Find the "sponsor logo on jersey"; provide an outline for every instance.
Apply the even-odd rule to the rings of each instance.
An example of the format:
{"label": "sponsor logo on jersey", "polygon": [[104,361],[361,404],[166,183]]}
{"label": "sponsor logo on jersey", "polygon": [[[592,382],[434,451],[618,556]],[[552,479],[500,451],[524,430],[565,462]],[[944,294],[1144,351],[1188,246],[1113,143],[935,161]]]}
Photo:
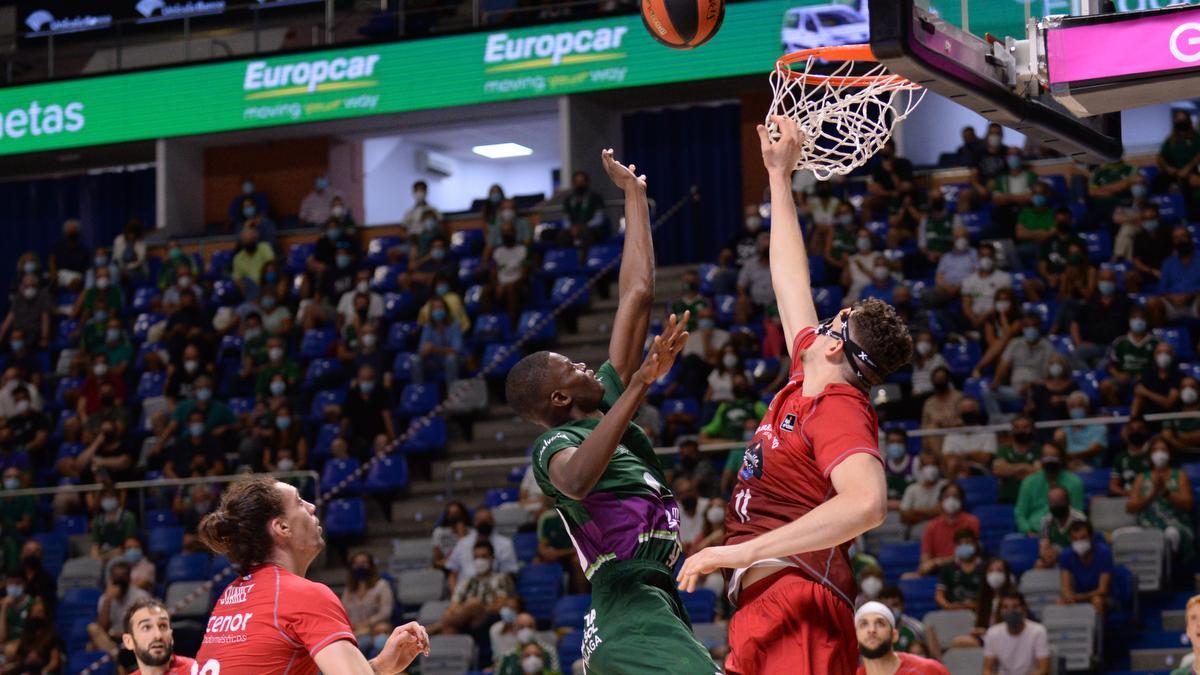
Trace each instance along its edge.
{"label": "sponsor logo on jersey", "polygon": [[794,431],[797,418],[795,413],[787,413],[780,425],[781,430],[789,432]]}
{"label": "sponsor logo on jersey", "polygon": [[206,633],[238,632],[246,629],[253,614],[248,612],[228,615],[217,615],[211,616],[207,624]]}
{"label": "sponsor logo on jersey", "polygon": [[748,480],[752,478],[761,478],[763,473],[763,463],[762,442],[756,442],[746,449],[744,457],[743,465],[739,473],[741,480]]}
{"label": "sponsor logo on jersey", "polygon": [[240,586],[231,586],[226,588],[218,604],[225,605],[240,604],[247,600],[248,594],[255,584],[247,584]]}

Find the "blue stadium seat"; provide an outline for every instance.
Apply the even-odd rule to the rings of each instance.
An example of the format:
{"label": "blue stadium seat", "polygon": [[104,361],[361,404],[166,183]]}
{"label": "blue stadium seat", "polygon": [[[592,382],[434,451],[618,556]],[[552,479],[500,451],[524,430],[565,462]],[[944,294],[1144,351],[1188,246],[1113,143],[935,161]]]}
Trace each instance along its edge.
{"label": "blue stadium seat", "polygon": [[[393,264],[391,265],[380,265],[374,268],[369,286],[372,291],[386,293],[385,297],[399,290],[398,280],[398,276],[407,270],[406,265],[400,264]],[[385,308],[385,316],[388,312]]]}
{"label": "blue stadium seat", "polygon": [[873,239],[877,241],[886,239],[889,228],[888,222],[884,220],[872,220],[865,223],[864,226],[870,233]]}
{"label": "blue stadium seat", "polygon": [[971,513],[980,521],[981,539],[985,549],[990,555],[995,555],[1000,551],[1003,538],[1015,530],[1015,519],[1013,506],[1005,504],[988,504],[975,507]]}
{"label": "blue stadium seat", "polygon": [[470,317],[474,317],[478,315],[482,307],[483,295],[483,286],[479,284],[475,284],[466,290],[463,296],[464,309]]}
{"label": "blue stadium seat", "polygon": [[[585,270],[590,274],[598,273],[621,256],[621,246],[616,244],[601,244],[589,248],[586,255],[585,266]],[[701,284],[703,285],[703,274]]]}
{"label": "blue stadium seat", "polygon": [[346,393],[344,389],[337,390],[323,390],[315,393],[312,401],[309,415],[310,421],[320,421],[324,416],[324,410],[327,406],[344,404]]}
{"label": "blue stadium seat", "polygon": [[556,324],[548,312],[537,310],[527,310],[520,315],[516,329],[516,334],[521,337],[528,336],[529,340],[538,343],[545,343],[552,342],[557,339]]}
{"label": "blue stadium seat", "polygon": [[1071,337],[1067,335],[1050,335],[1046,337],[1054,347],[1057,352],[1066,355],[1072,354],[1076,348]]}
{"label": "blue stadium seat", "polygon": [[111,658],[102,665],[92,669],[93,665],[109,655],[104,651],[73,651],[67,657],[66,672],[75,673],[86,672],[90,675],[112,675],[115,671],[115,665]]}
{"label": "blue stadium seat", "polygon": [[895,583],[904,572],[915,570],[920,564],[920,542],[907,542],[909,543],[890,544],[882,546],[877,557],[880,566],[884,569],[888,583]]}
{"label": "blue stadium seat", "polygon": [[385,264],[387,261],[387,254],[388,250],[402,244],[401,238],[394,236],[383,236],[381,237],[373,237],[368,243],[366,261],[368,265],[373,267]]}
{"label": "blue stadium seat", "polygon": [[1095,232],[1081,232],[1079,234],[1085,241],[1089,258],[1093,264],[1098,264],[1109,260],[1112,256],[1112,252],[1113,244],[1111,235],[1106,228]]}
{"label": "blue stadium seat", "polygon": [[77,389],[83,384],[83,378],[66,377],[59,380],[58,384],[55,390],[54,404],[61,406],[66,404],[66,395],[69,391]]}
{"label": "blue stadium seat", "polygon": [[400,414],[406,417],[416,417],[429,412],[435,408],[441,400],[437,385],[433,384],[408,384],[402,389],[398,410]]}
{"label": "blue stadium seat", "polygon": [[59,447],[56,456],[56,462],[65,458],[78,456],[85,447],[80,443],[62,443]]}
{"label": "blue stadium seat", "polygon": [[397,321],[389,326],[385,348],[387,351],[401,351],[408,350],[416,346],[421,330],[418,324],[414,321]]}
{"label": "blue stadium seat", "polygon": [[970,341],[965,343],[959,342],[950,342],[946,344],[942,352],[952,374],[955,378],[964,378],[968,376],[981,359],[981,348],[978,342]]}
{"label": "blue stadium seat", "polygon": [[135,290],[132,301],[131,306],[132,311],[136,313],[143,313],[149,310],[152,301],[161,295],[157,288],[151,287],[142,287]]}
{"label": "blue stadium seat", "polygon": [[696,399],[688,398],[674,398],[664,400],[660,408],[660,415],[665,419],[672,415],[681,414],[688,415],[699,422],[700,412],[700,404]]}
{"label": "blue stadium seat", "polygon": [[737,300],[736,296],[728,294],[718,295],[715,299],[714,310],[716,314],[717,321],[725,326],[733,322]]}
{"label": "blue stadium seat", "polygon": [[420,358],[416,353],[403,351],[396,354],[392,366],[392,372],[397,381],[404,383],[410,382],[413,378],[414,371],[420,367]]}
{"label": "blue stadium seat", "polygon": [[549,621],[553,615],[556,602],[562,592],[564,573],[563,567],[555,563],[528,564],[518,572],[516,585],[519,596],[524,600],[526,609],[540,622]]}
{"label": "blue stadium seat", "polygon": [[677,380],[682,365],[677,361],[667,373],[656,380],[649,388],[648,395],[652,397],[660,397],[665,395],[667,389]]}
{"label": "blue stadium seat", "polygon": [[720,269],[717,265],[709,263],[705,263],[698,266],[697,270],[700,281],[699,292],[703,295],[710,297],[715,294],[715,281],[719,275]]}
{"label": "blue stadium seat", "polygon": [[231,307],[236,305],[241,302],[242,296],[240,289],[235,282],[229,279],[216,279],[213,283],[211,298],[211,304],[218,307]]}
{"label": "blue stadium seat", "polygon": [[[325,463],[322,472],[320,487],[323,494],[332,490],[359,470],[360,466],[358,459],[351,457],[343,459],[331,459]],[[341,490],[343,494],[356,494],[362,487],[356,478]]]}
{"label": "blue stadium seat", "polygon": [[139,346],[134,363],[134,369],[139,370],[144,369],[145,359],[150,352],[165,352],[167,348],[165,344],[161,342],[154,343],[146,342]]}
{"label": "blue stadium seat", "polygon": [[516,502],[519,498],[519,489],[509,487],[507,488],[491,488],[485,493],[484,504],[489,508],[495,508],[505,503]]}
{"label": "blue stadium seat", "polygon": [[325,515],[322,522],[326,535],[330,537],[339,537],[360,535],[364,533],[366,528],[365,506],[361,498],[348,498],[346,499],[335,499],[327,503]]}
{"label": "blue stadium seat", "polygon": [[1152,195],[1148,200],[1159,208],[1159,218],[1161,222],[1167,225],[1173,225],[1183,221],[1187,212],[1185,203],[1182,195],[1177,193],[1171,193],[1160,195]]}
{"label": "blue stadium seat", "polygon": [[480,258],[476,257],[466,257],[459,260],[458,279],[461,284],[468,285],[475,283],[480,279],[480,273],[482,269],[482,264]]}
{"label": "blue stadium seat", "polygon": [[66,515],[56,517],[53,532],[68,536],[86,534],[89,532],[89,525],[88,518],[83,515]]}
{"label": "blue stadium seat", "polygon": [[313,448],[313,455],[314,459],[325,458],[330,455],[332,442],[341,435],[341,429],[339,425],[335,423],[324,423],[318,431],[316,441]]}
{"label": "blue stadium seat", "polygon": [[552,288],[548,306],[553,307],[559,306],[578,307],[587,306],[590,302],[590,293],[585,284],[584,278],[567,276],[555,279]]}
{"label": "blue stadium seat", "polygon": [[570,672],[571,664],[582,658],[583,631],[577,630],[573,630],[562,635],[559,639],[557,650],[561,670]]}
{"label": "blue stadium seat", "polygon": [[557,629],[567,627],[582,630],[585,624],[584,619],[590,608],[591,597],[588,593],[578,595],[567,595],[560,598],[555,605],[553,615],[553,627]]}
{"label": "blue stadium seat", "polygon": [[692,624],[701,623],[710,623],[713,619],[716,602],[716,595],[710,588],[699,588],[693,592],[680,592],[680,598]]}
{"label": "blue stadium seat", "polygon": [[32,535],[33,539],[38,541],[43,547],[43,567],[53,576],[57,577],[60,572],[69,552],[69,541],[66,535],[55,532],[39,532]]}
{"label": "blue stadium seat", "polygon": [[494,343],[503,342],[510,340],[511,328],[509,316],[504,313],[493,313],[491,314],[481,314],[476,319],[472,331],[471,340],[477,346],[483,346]]}
{"label": "blue stadium seat", "polygon": [[305,270],[308,258],[312,256],[315,252],[315,243],[309,242],[290,245],[285,268],[288,274],[297,274]]}
{"label": "blue stadium seat", "polygon": [[825,260],[823,255],[810,255],[808,258],[810,274],[810,283],[814,286],[819,286],[826,283],[826,267]]}
{"label": "blue stadium seat", "polygon": [[244,340],[241,336],[235,335],[225,335],[221,339],[217,354],[218,358],[236,357],[240,359],[244,348]]}
{"label": "blue stadium seat", "polygon": [[208,577],[209,557],[206,553],[181,553],[173,556],[168,560],[165,572],[165,581],[168,585],[176,581],[202,581]]}
{"label": "blue stadium seat", "polygon": [[306,389],[310,389],[332,380],[341,376],[341,363],[338,359],[319,358],[313,360],[308,366],[302,386]]}
{"label": "blue stadium seat", "polygon": [[1160,328],[1153,330],[1158,339],[1171,345],[1175,353],[1176,358],[1180,361],[1191,361],[1196,355],[1192,345],[1192,341],[1186,328]]}
{"label": "blue stadium seat", "polygon": [[1017,533],[1013,533],[1006,536],[1001,543],[999,555],[1007,561],[1014,574],[1018,576],[1027,570],[1032,569],[1039,556],[1039,543],[1037,538]]}
{"label": "blue stadium seat", "polygon": [[580,270],[579,255],[577,250],[573,248],[554,248],[546,251],[544,257],[541,269],[541,273],[548,277],[555,277],[575,274]]}
{"label": "blue stadium seat", "polygon": [[531,563],[538,552],[538,536],[536,532],[519,532],[513,536],[513,542],[515,551],[518,561],[524,564]]}
{"label": "blue stadium seat", "polygon": [[168,557],[181,552],[183,543],[183,528],[176,526],[153,527],[147,531],[147,550],[152,556],[161,557]]}
{"label": "blue stadium seat", "polygon": [[818,317],[822,320],[834,316],[842,307],[844,294],[841,286],[826,286],[815,289],[813,297]]}
{"label": "blue stadium seat", "polygon": [[503,343],[490,344],[485,347],[482,361],[483,367],[490,368],[487,373],[488,379],[503,380],[509,372],[523,356],[522,352],[511,344]]}
{"label": "blue stadium seat", "polygon": [[71,335],[79,328],[79,321],[72,319],[63,318],[59,320],[54,332],[55,337],[50,346],[52,350],[60,350],[69,347],[71,343]]}
{"label": "blue stadium seat", "polygon": [[1075,473],[1082,481],[1085,498],[1085,502],[1093,496],[1107,496],[1110,476],[1110,472],[1106,469],[1097,469],[1090,471],[1081,471]]}
{"label": "blue stadium seat", "polygon": [[336,330],[329,328],[327,329],[309,329],[304,332],[300,347],[300,356],[305,359],[313,359],[327,356],[337,338]]}
{"label": "blue stadium seat", "polygon": [[957,484],[963,489],[965,500],[965,508],[971,512],[977,506],[996,503],[998,498],[998,485],[996,477],[990,476],[971,476],[957,479]]}
{"label": "blue stadium seat", "polygon": [[64,590],[61,595],[60,602],[60,607],[86,607],[94,611],[102,595],[103,590],[99,588],[88,588],[72,587]]}
{"label": "blue stadium seat", "polygon": [[456,231],[451,235],[450,242],[450,252],[453,256],[461,258],[469,256],[477,256],[483,251],[485,240],[483,229],[470,228]]}
{"label": "blue stadium seat", "polygon": [[441,416],[428,417],[422,424],[410,425],[411,431],[407,439],[402,446],[404,451],[410,453],[418,453],[439,451],[445,448],[447,443],[447,432],[445,418]]}
{"label": "blue stadium seat", "polygon": [[174,511],[170,509],[154,509],[147,511],[144,525],[146,528],[176,526],[178,522]]}
{"label": "blue stadium seat", "polygon": [[247,397],[235,397],[229,399],[228,403],[231,412],[236,416],[246,415],[253,411],[254,405],[254,399]]}
{"label": "blue stadium seat", "polygon": [[409,478],[407,461],[403,455],[394,454],[385,456],[374,461],[367,473],[363,486],[366,493],[375,494],[397,491],[402,491],[408,487]]}
{"label": "blue stadium seat", "polygon": [[970,238],[973,242],[977,242],[988,234],[992,224],[992,214],[990,210],[985,208],[980,210],[961,214],[961,219],[964,226],[967,230]]}
{"label": "blue stadium seat", "polygon": [[206,271],[208,277],[214,279],[218,279],[226,277],[230,274],[232,267],[232,261],[236,251],[232,249],[219,249],[212,252]]}
{"label": "blue stadium seat", "polygon": [[1048,300],[1043,302],[1028,302],[1023,304],[1023,312],[1032,312],[1041,317],[1041,329],[1044,334],[1050,330],[1055,315],[1056,303]]}
{"label": "blue stadium seat", "polygon": [[1099,400],[1099,381],[1094,373],[1090,371],[1074,372],[1071,377],[1081,391],[1087,395],[1094,406]]}
{"label": "blue stadium seat", "polygon": [[936,587],[938,580],[934,575],[909,579],[903,579],[898,583],[904,599],[905,613],[915,617],[921,616],[930,611],[938,609],[935,597]]}
{"label": "blue stadium seat", "polygon": [[156,324],[165,320],[164,316],[159,314],[142,312],[138,314],[133,324],[132,335],[133,340],[138,343],[144,342],[147,338],[148,331]]}
{"label": "blue stadium seat", "polygon": [[141,376],[133,398],[139,402],[143,401],[148,398],[162,396],[165,390],[166,374],[163,372],[158,372],[144,371]]}

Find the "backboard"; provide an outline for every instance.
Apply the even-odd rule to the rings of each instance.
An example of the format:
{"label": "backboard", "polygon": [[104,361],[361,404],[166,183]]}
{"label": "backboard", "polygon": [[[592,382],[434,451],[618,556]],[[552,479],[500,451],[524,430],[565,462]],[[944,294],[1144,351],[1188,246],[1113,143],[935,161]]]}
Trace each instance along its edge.
{"label": "backboard", "polygon": [[[1104,163],[1122,155],[1119,111],[1111,107],[1072,104],[1068,86],[1051,83],[1047,69],[1047,36],[1067,22],[1095,20],[1103,3],[1098,0],[869,0],[871,47],[876,57],[894,72],[1064,154],[1085,163]],[[1057,41],[1058,55],[1081,52],[1079,39],[1065,44]],[[1118,4],[1145,7],[1169,0],[1119,0]],[[1157,102],[1126,96],[1120,107],[1132,107]],[[1091,50],[1086,56],[1093,56],[1099,44],[1090,36]],[[1176,91],[1174,98],[1186,98],[1186,91]]]}

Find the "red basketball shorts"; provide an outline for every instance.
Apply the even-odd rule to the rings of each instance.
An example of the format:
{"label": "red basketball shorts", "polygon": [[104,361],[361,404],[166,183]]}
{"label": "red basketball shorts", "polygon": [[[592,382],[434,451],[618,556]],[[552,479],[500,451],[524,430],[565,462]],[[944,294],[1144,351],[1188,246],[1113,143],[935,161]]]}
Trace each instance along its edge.
{"label": "red basketball shorts", "polygon": [[738,609],[730,621],[728,633],[730,652],[725,665],[727,675],[854,675],[858,664],[858,648],[851,609],[826,587],[808,580],[797,570],[788,567],[741,590]]}

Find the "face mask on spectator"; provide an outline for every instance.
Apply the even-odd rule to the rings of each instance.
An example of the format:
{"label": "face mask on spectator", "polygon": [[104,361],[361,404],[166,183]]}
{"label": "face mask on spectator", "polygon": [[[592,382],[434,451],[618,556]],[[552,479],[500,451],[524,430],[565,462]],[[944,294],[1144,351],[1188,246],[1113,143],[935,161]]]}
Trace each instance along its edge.
{"label": "face mask on spectator", "polygon": [[332,217],[339,219],[343,218],[346,214],[346,210],[344,206],[340,205],[335,205],[331,207],[331,213]]}
{"label": "face mask on spectator", "polygon": [[93,372],[96,377],[104,377],[107,372],[107,365],[103,363],[98,363],[93,366]]}
{"label": "face mask on spectator", "polygon": [[891,274],[886,266],[875,266],[872,271],[872,275],[875,281],[882,282],[887,280]]}
{"label": "face mask on spectator", "polygon": [[940,469],[935,465],[930,464],[930,465],[921,466],[920,473],[921,480],[926,483],[933,483],[937,481],[940,476]]}
{"label": "face mask on spectator", "polygon": [[514,209],[506,208],[499,211],[499,218],[504,221],[510,221],[514,219],[516,214]]}
{"label": "face mask on spectator", "polygon": [[858,237],[856,240],[856,247],[859,252],[866,252],[871,250],[871,245],[872,243],[870,237]]}
{"label": "face mask on spectator", "polygon": [[181,288],[186,288],[190,286],[191,280],[189,276],[185,275],[181,275],[177,280],[178,286]]}
{"label": "face mask on spectator", "polygon": [[284,416],[279,416],[281,417],[276,417],[275,422],[276,426],[281,430],[286,430],[290,427],[291,423],[291,418]]}
{"label": "face mask on spectator", "polygon": [[23,585],[17,584],[6,585],[6,593],[8,597],[12,598],[16,598],[20,597],[24,593],[24,589]]}
{"label": "face mask on spectator", "polygon": [[1163,352],[1155,354],[1155,361],[1159,368],[1166,369],[1172,364],[1173,359],[1170,353]]}
{"label": "face mask on spectator", "polygon": [[517,639],[519,644],[523,645],[532,643],[535,638],[535,633],[533,629],[528,627],[523,627],[517,630]]}
{"label": "face mask on spectator", "polygon": [[442,261],[445,257],[445,250],[442,248],[433,248],[430,253],[432,259],[438,261]]}
{"label": "face mask on spectator", "polygon": [[974,557],[976,550],[975,544],[971,543],[962,543],[955,546],[955,553],[956,557],[961,560],[968,560]]}
{"label": "face mask on spectator", "polygon": [[473,562],[474,568],[477,575],[483,575],[489,573],[492,568],[492,561],[487,558],[475,558]]}
{"label": "face mask on spectator", "polygon": [[131,564],[137,564],[142,558],[142,551],[138,548],[130,548],[125,551],[124,556],[125,560]]}
{"label": "face mask on spectator", "polygon": [[844,227],[847,227],[854,223],[854,218],[853,214],[845,213],[838,216],[836,220],[838,224]]}
{"label": "face mask on spectator", "polygon": [[1001,146],[1002,142],[1002,136],[998,134],[989,134],[987,137],[987,146],[991,149],[997,149]]}
{"label": "face mask on spectator", "polygon": [[242,190],[244,194],[252,194],[255,188],[255,184],[251,181],[245,181],[242,185]]}
{"label": "face mask on spectator", "polygon": [[1159,223],[1157,219],[1148,219],[1141,221],[1144,228],[1148,233],[1152,233],[1158,229]]}
{"label": "face mask on spectator", "polygon": [[249,219],[254,217],[256,213],[256,208],[253,206],[245,206],[242,211],[244,218]]}
{"label": "face mask on spectator", "polygon": [[904,443],[898,442],[892,442],[887,444],[886,451],[889,458],[893,460],[899,460],[906,456],[907,452],[907,449]]}
{"label": "face mask on spectator", "polygon": [[1035,342],[1039,339],[1040,335],[1038,328],[1034,327],[1025,327],[1023,330],[1023,335],[1025,339],[1029,342]]}
{"label": "face mask on spectator", "polygon": [[18,489],[21,485],[20,478],[14,476],[4,478],[3,484],[5,489],[12,490]]}
{"label": "face mask on spectator", "polygon": [[1102,280],[1098,282],[1098,289],[1103,296],[1110,296],[1114,294],[1116,289],[1116,285],[1115,282],[1108,280]]}
{"label": "face mask on spectator", "polygon": [[1181,399],[1184,404],[1190,405],[1196,403],[1200,395],[1194,387],[1186,387],[1181,390]]}
{"label": "face mask on spectator", "polygon": [[114,328],[110,328],[106,330],[106,338],[109,343],[116,342],[120,339],[121,335],[120,329]]}
{"label": "face mask on spectator", "polygon": [[446,310],[442,308],[436,308],[431,311],[431,317],[434,322],[439,323],[443,322],[446,318],[447,314]]}
{"label": "face mask on spectator", "polygon": [[211,397],[212,393],[211,389],[205,387],[197,389],[196,394],[196,399],[202,402],[208,401]]}
{"label": "face mask on spectator", "polygon": [[996,300],[994,304],[997,312],[1001,314],[1007,314],[1012,306],[1011,301],[1007,300]]}
{"label": "face mask on spectator", "polygon": [[1080,557],[1085,556],[1091,549],[1092,545],[1090,541],[1086,540],[1075,540],[1071,542],[1071,549]]}
{"label": "face mask on spectator", "polygon": [[279,396],[283,394],[286,390],[286,384],[281,380],[275,380],[270,383],[269,388],[272,394],[272,395]]}
{"label": "face mask on spectator", "polygon": [[963,237],[955,238],[954,244],[955,250],[961,252],[966,252],[969,248],[969,240]]}
{"label": "face mask on spectator", "polygon": [[10,341],[10,346],[12,351],[17,352],[21,351],[24,346],[23,340],[19,339],[15,339]]}
{"label": "face mask on spectator", "polygon": [[96,287],[100,290],[107,290],[110,285],[110,281],[108,277],[96,277]]}
{"label": "face mask on spectator", "polygon": [[525,675],[535,675],[543,672],[544,662],[542,658],[535,655],[530,655],[522,658],[522,670]]}
{"label": "face mask on spectator", "polygon": [[22,415],[29,411],[30,407],[30,402],[27,400],[22,399],[22,400],[15,402],[15,411],[17,415]]}
{"label": "face mask on spectator", "polygon": [[1139,200],[1144,198],[1147,194],[1148,191],[1146,185],[1139,183],[1134,183],[1131,187],[1131,193],[1134,198]]}
{"label": "face mask on spectator", "polygon": [[27,300],[31,300],[35,298],[37,294],[37,289],[31,286],[27,286],[22,289],[22,293],[23,297]]}
{"label": "face mask on spectator", "polygon": [[722,363],[727,369],[731,369],[736,367],[738,361],[736,355],[732,353],[726,353],[722,358]]}
{"label": "face mask on spectator", "polygon": [[924,340],[916,342],[916,349],[919,354],[924,357],[929,355],[932,351],[933,347],[929,341]]}
{"label": "face mask on spectator", "polygon": [[1055,504],[1050,504],[1048,510],[1052,517],[1057,520],[1061,521],[1066,519],[1070,512],[1070,505],[1057,503]]}
{"label": "face mask on spectator", "polygon": [[368,349],[374,348],[377,342],[377,336],[373,333],[365,333],[362,337],[363,346]]}
{"label": "face mask on spectator", "polygon": [[1044,207],[1047,203],[1047,197],[1042,194],[1034,194],[1031,198],[1032,205],[1036,208]]}
{"label": "face mask on spectator", "polygon": [[987,583],[990,588],[994,590],[999,590],[1005,584],[1006,576],[1004,572],[1000,571],[994,571],[992,572],[988,572],[986,576]]}
{"label": "face mask on spectator", "polygon": [[375,386],[375,380],[363,380],[359,382],[360,390],[364,393],[368,394],[372,392]]}
{"label": "face mask on spectator", "polygon": [[708,522],[715,525],[723,522],[724,518],[724,509],[719,506],[712,506],[707,510],[706,515]]}
{"label": "face mask on spectator", "polygon": [[107,310],[98,310],[94,313],[93,318],[95,322],[100,323],[107,321],[108,315]]}
{"label": "face mask on spectator", "polygon": [[280,459],[277,465],[278,470],[283,471],[291,471],[294,467],[294,461],[290,458],[284,458]]}
{"label": "face mask on spectator", "polygon": [[108,496],[101,499],[101,509],[106,512],[111,512],[116,510],[118,506],[118,501],[116,497]]}
{"label": "face mask on spectator", "polygon": [[756,215],[746,216],[745,223],[745,227],[748,232],[756,232],[762,227],[763,221],[761,217]]}
{"label": "face mask on spectator", "polygon": [[980,271],[989,272],[995,268],[995,260],[989,256],[979,257],[978,263]]}
{"label": "face mask on spectator", "polygon": [[1164,450],[1156,450],[1151,453],[1151,462],[1155,468],[1163,468],[1167,466],[1169,462],[1170,456],[1168,452]]}
{"label": "face mask on spectator", "polygon": [[335,259],[337,267],[343,269],[347,268],[350,264],[352,258],[347,254],[338,254]]}
{"label": "face mask on spectator", "polygon": [[1069,415],[1071,419],[1082,419],[1087,416],[1087,410],[1083,408],[1073,407],[1069,409]]}
{"label": "face mask on spectator", "polygon": [[264,296],[260,301],[260,303],[264,309],[270,310],[274,308],[276,304],[276,299],[272,296]]}
{"label": "face mask on spectator", "polygon": [[711,329],[715,327],[715,321],[711,318],[706,317],[698,319],[698,327],[706,330]]}
{"label": "face mask on spectator", "polygon": [[863,594],[872,599],[876,598],[882,589],[883,584],[882,580],[874,576],[864,578],[860,585]]}
{"label": "face mask on spectator", "polygon": [[444,296],[450,292],[450,286],[445,283],[438,283],[435,288],[435,293],[439,296]]}
{"label": "face mask on spectator", "polygon": [[961,511],[962,505],[961,500],[956,497],[948,497],[942,500],[942,510],[948,515],[956,515]]}
{"label": "face mask on spectator", "polygon": [[279,347],[272,347],[268,349],[268,356],[271,361],[278,361],[282,359],[283,355],[283,349]]}
{"label": "face mask on spectator", "polygon": [[515,621],[517,617],[517,613],[516,610],[509,606],[505,606],[500,609],[499,613],[502,622],[508,625],[512,625]]}
{"label": "face mask on spectator", "polygon": [[1015,633],[1021,630],[1024,622],[1024,615],[1019,611],[1015,611],[1004,614],[1004,621],[1009,631]]}
{"label": "face mask on spectator", "polygon": [[191,436],[198,438],[202,436],[205,430],[204,423],[201,422],[197,423],[191,423],[188,428]]}
{"label": "face mask on spectator", "polygon": [[360,280],[356,285],[356,291],[359,293],[367,293],[369,290],[369,282],[365,280]]}
{"label": "face mask on spectator", "polygon": [[1007,164],[1010,169],[1016,169],[1020,168],[1022,164],[1021,159],[1018,155],[1007,155]]}
{"label": "face mask on spectator", "polygon": [[335,240],[339,238],[340,234],[340,229],[336,227],[331,227],[326,230],[326,235],[329,240]]}
{"label": "face mask on spectator", "polygon": [[1147,329],[1147,323],[1145,319],[1138,317],[1134,317],[1129,320],[1129,325],[1131,332],[1138,334],[1144,333]]}
{"label": "face mask on spectator", "polygon": [[194,360],[186,360],[183,365],[186,372],[190,374],[194,374],[197,370],[199,365],[198,361]]}
{"label": "face mask on spectator", "polygon": [[1048,365],[1048,371],[1051,377],[1058,378],[1062,376],[1064,372],[1064,366],[1060,363],[1055,362]]}
{"label": "face mask on spectator", "polygon": [[414,200],[418,203],[424,203],[427,194],[425,190],[418,189],[413,191],[413,196]]}

